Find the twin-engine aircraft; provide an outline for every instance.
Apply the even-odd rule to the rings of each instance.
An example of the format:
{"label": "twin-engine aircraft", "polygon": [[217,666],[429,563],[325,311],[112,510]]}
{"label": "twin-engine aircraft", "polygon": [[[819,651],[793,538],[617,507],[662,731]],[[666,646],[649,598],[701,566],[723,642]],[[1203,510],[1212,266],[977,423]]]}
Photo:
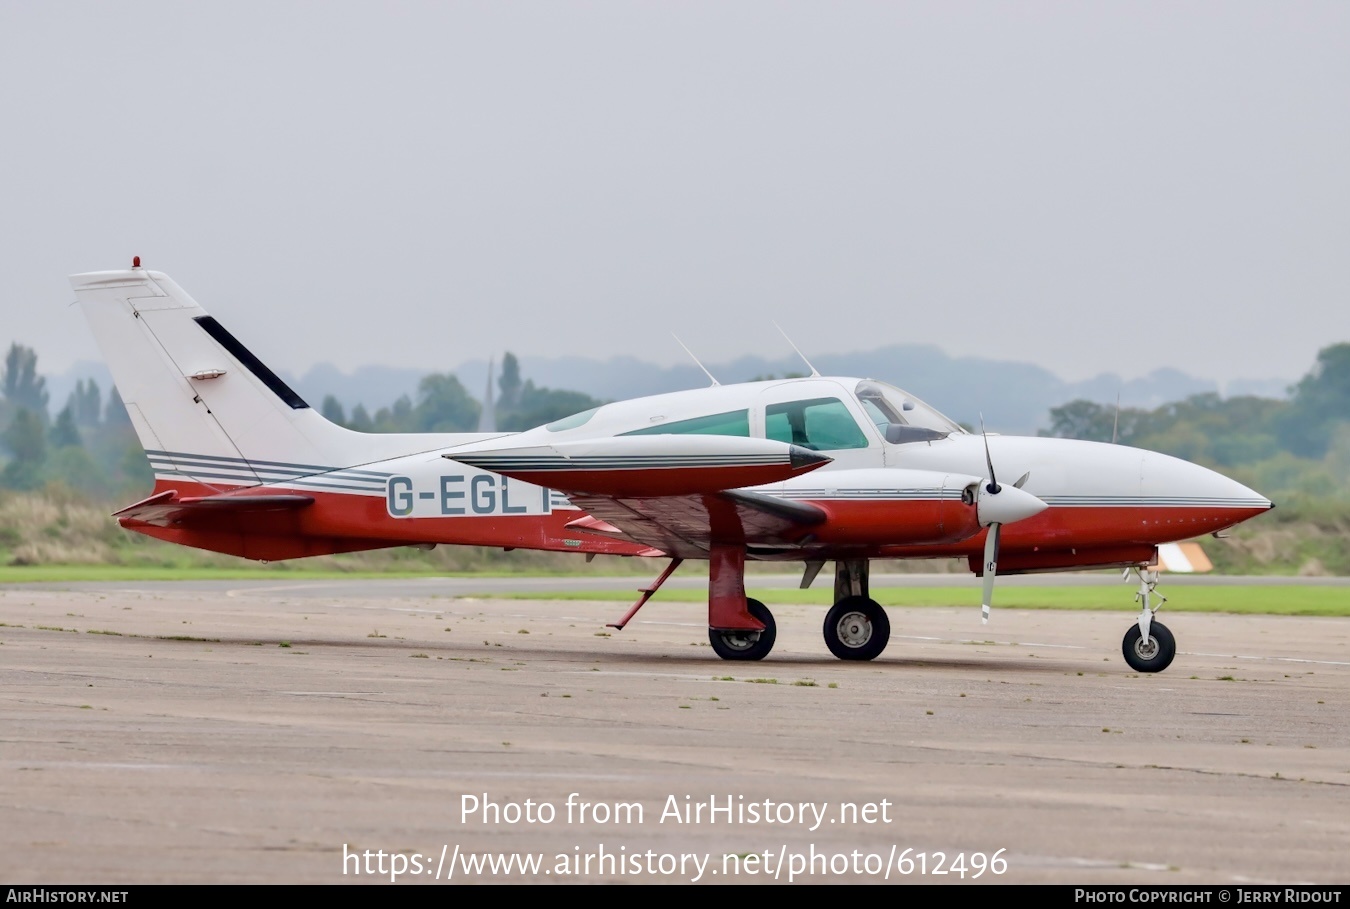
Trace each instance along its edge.
{"label": "twin-engine aircraft", "polygon": [[775,645],[775,619],[763,603],[746,597],[746,560],[803,562],[803,588],[833,561],[835,601],[823,620],[824,643],[841,660],[871,660],[883,652],[891,633],[887,614],[869,595],[869,560],[962,557],[983,580],[982,616],[987,622],[996,574],[1113,567],[1137,570],[1142,610],[1123,638],[1123,657],[1138,672],[1160,672],[1172,662],[1177,644],[1151,604],[1158,545],[1221,531],[1272,508],[1269,500],[1216,472],[1169,456],[1119,445],[970,433],[901,389],[870,379],[821,376],[723,385],[611,403],[522,433],[368,434],[328,422],[163,273],[139,267],[77,275],[70,278],[156,475],[153,495],[116,513],[122,527],[179,544],[265,561],[406,545],[452,544],[670,558],[670,566],[615,627],[622,628],[684,559],[709,560],[708,636],[717,655],[726,660],[762,660]]}

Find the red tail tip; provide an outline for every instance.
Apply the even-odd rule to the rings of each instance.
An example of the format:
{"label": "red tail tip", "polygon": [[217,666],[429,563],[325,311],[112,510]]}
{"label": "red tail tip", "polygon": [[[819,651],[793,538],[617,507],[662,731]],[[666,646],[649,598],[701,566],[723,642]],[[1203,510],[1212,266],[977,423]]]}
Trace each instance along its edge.
{"label": "red tail tip", "polygon": [[139,256],[133,256],[133,268],[141,268],[141,260]]}

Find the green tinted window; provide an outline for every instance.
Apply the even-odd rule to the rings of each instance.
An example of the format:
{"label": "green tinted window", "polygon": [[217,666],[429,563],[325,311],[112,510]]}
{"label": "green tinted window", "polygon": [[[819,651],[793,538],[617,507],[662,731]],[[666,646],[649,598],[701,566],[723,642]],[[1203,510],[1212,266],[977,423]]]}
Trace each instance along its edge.
{"label": "green tinted window", "polygon": [[669,423],[665,423],[620,434],[625,436],[644,435],[683,434],[714,435],[746,437],[750,435],[749,428],[748,409]]}
{"label": "green tinted window", "polygon": [[766,437],[816,450],[832,450],[862,448],[868,447],[868,441],[851,413],[841,400],[833,397],[771,405],[766,408]]}

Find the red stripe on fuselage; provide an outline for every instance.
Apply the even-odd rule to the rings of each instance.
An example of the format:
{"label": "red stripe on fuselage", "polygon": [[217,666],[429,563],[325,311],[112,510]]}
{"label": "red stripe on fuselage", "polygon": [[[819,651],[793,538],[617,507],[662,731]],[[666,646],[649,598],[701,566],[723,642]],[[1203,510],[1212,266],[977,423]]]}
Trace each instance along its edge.
{"label": "red stripe on fuselage", "polygon": [[[575,510],[560,510],[547,515],[484,515],[396,518],[390,515],[385,497],[306,490],[296,490],[315,499],[312,505],[282,514],[225,515],[207,525],[195,523],[190,527],[154,528],[124,520],[127,529],[198,548],[241,555],[238,534],[274,538],[267,551],[286,554],[254,554],[259,544],[249,547],[249,558],[274,560],[326,553],[425,543],[514,548],[621,555],[635,555],[648,550],[648,546],[569,531],[565,525],[582,514]],[[210,487],[186,481],[160,479],[156,481],[155,493],[172,490],[182,496],[215,495],[233,491],[241,495],[291,491],[291,487]]]}
{"label": "red stripe on fuselage", "polygon": [[[565,509],[546,515],[502,515],[392,518],[385,497],[296,489],[315,499],[313,505],[293,511],[225,514],[203,526],[159,528],[123,521],[126,528],[175,543],[257,559],[278,560],[330,553],[424,543],[432,543],[625,555],[652,555],[648,545],[575,532],[565,527],[584,513]],[[975,508],[953,499],[930,500],[811,501],[830,516],[813,531],[814,539],[801,551],[802,557],[829,558],[837,546],[840,557],[963,558],[982,555],[985,532],[978,526]],[[1193,538],[1227,528],[1264,512],[1267,508],[1060,506],[1004,527],[1001,547],[1003,558],[1021,553],[1142,547]],[[175,491],[180,496],[216,495],[233,490],[186,481],[159,479],[154,492]],[[233,487],[240,496],[291,491],[294,487]]]}

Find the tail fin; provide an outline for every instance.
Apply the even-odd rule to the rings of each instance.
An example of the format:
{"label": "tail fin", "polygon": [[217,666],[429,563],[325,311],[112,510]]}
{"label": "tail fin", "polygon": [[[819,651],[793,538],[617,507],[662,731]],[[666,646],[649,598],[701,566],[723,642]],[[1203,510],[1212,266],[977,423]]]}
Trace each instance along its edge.
{"label": "tail fin", "polygon": [[70,279],[140,439],[158,475],[190,478],[208,485],[255,485],[443,447],[484,437],[477,435],[385,435],[356,433],[325,420],[164,273],[139,268],[74,275]]}

